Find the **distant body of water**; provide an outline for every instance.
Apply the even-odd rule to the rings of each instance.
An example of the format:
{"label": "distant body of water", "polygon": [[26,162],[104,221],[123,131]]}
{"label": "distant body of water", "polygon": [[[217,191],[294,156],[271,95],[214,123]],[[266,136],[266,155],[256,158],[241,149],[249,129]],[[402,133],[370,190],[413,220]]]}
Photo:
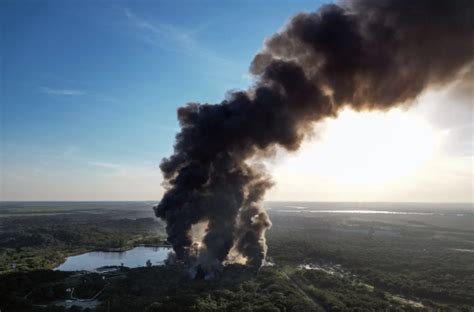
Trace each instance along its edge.
{"label": "distant body of water", "polygon": [[396,215],[429,216],[437,216],[472,217],[474,211],[472,203],[406,203],[372,202],[265,202],[266,207],[270,213],[280,212],[285,213],[307,213],[330,214],[353,214],[376,215]]}
{"label": "distant body of water", "polygon": [[68,257],[65,262],[56,268],[56,270],[67,271],[79,271],[84,270],[89,271],[93,271],[101,267],[108,266],[119,266],[123,263],[124,266],[133,268],[146,266],[146,263],[149,259],[153,265],[162,265],[167,258],[170,248],[166,247],[136,247],[130,250],[121,252],[107,252],[99,251],[89,252],[74,256]]}
{"label": "distant body of water", "polygon": [[[305,207],[285,206],[288,208],[297,209],[299,210],[279,210],[285,212],[301,212],[301,211],[313,213],[333,213],[356,214],[383,214],[404,215],[424,215],[428,216],[431,215],[435,215],[435,213],[427,212],[416,212],[396,211],[374,210],[310,210]],[[455,216],[459,216],[461,217],[466,215],[461,213],[460,213],[456,213]]]}
{"label": "distant body of water", "polygon": [[[277,202],[267,201],[265,205],[267,209],[275,211],[281,210],[306,211],[311,210],[326,213],[334,212],[343,213],[375,213],[392,214],[401,212],[418,213],[446,213],[453,214],[474,213],[474,203],[407,203],[385,202],[302,202],[280,201]],[[0,216],[33,215],[38,215],[82,213],[103,213],[118,212],[129,213],[135,217],[140,216],[155,217],[151,208],[160,201],[117,202],[16,202],[0,201]]]}

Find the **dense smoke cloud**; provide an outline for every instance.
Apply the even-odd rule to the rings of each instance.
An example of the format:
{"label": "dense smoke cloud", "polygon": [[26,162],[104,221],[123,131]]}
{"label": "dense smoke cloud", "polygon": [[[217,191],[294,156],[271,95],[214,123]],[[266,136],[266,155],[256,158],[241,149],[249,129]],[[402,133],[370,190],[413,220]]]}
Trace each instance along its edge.
{"label": "dense smoke cloud", "polygon": [[[167,222],[168,240],[173,246],[177,259],[197,261],[207,273],[217,268],[227,259],[231,250],[250,265],[259,267],[265,259],[266,247],[264,233],[272,225],[262,205],[265,192],[273,184],[258,160],[278,146],[290,151],[297,150],[314,123],[328,117],[336,117],[341,108],[350,107],[356,110],[386,110],[398,105],[407,105],[429,86],[441,85],[456,78],[458,73],[472,63],[474,51],[474,0],[427,0],[407,1],[361,0],[323,6],[318,12],[297,14],[284,29],[267,40],[263,49],[252,61],[251,70],[258,80],[248,91],[231,93],[225,101],[215,105],[191,103],[177,110],[181,130],[177,135],[173,155],[163,160],[161,166],[165,181],[166,193],[154,213]],[[192,236],[191,227],[195,224],[208,221],[204,237],[200,242]]]}

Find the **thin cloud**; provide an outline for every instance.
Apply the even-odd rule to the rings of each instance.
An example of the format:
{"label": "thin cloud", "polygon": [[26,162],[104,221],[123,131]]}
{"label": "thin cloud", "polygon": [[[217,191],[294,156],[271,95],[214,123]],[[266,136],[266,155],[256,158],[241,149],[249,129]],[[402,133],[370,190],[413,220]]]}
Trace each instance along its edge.
{"label": "thin cloud", "polygon": [[[166,23],[153,23],[138,16],[134,14],[128,9],[124,9],[124,13],[127,18],[133,23],[133,25],[147,32],[145,38],[149,38],[152,42],[156,42],[156,39],[164,39],[169,43],[173,43],[177,46],[181,48],[186,49],[186,47],[194,46],[196,43],[194,37],[195,34],[200,31],[199,29],[195,30],[190,30],[174,25]],[[156,38],[149,37],[150,33],[156,35]]]}
{"label": "thin cloud", "polygon": [[77,146],[73,145],[68,145],[70,146],[66,146],[57,156],[57,158],[63,158],[67,159],[72,157],[76,154],[79,149]]}
{"label": "thin cloud", "polygon": [[104,169],[106,171],[105,175],[116,177],[120,177],[128,179],[134,179],[146,177],[153,177],[160,178],[160,173],[158,167],[150,166],[144,166],[124,164],[113,163],[109,162],[95,161],[85,161],[86,164],[97,168]]}
{"label": "thin cloud", "polygon": [[89,161],[85,162],[89,165],[90,165],[106,169],[109,169],[119,171],[122,169],[122,166],[117,164],[105,162]]}
{"label": "thin cloud", "polygon": [[102,102],[117,103],[119,102],[117,98],[105,96],[104,97],[100,97],[98,100]]}
{"label": "thin cloud", "polygon": [[197,35],[208,27],[209,23],[204,24],[194,28],[195,29],[188,29],[174,24],[159,22],[152,22],[133,13],[128,9],[124,8],[123,12],[125,16],[135,28],[142,30],[138,35],[145,42],[167,51],[181,53],[200,57],[215,62],[222,63],[228,66],[234,65],[234,62],[219,55],[214,51],[198,43]]}
{"label": "thin cloud", "polygon": [[82,96],[86,94],[86,92],[82,90],[72,89],[59,89],[47,87],[40,87],[39,90],[41,92],[49,95],[60,96]]}

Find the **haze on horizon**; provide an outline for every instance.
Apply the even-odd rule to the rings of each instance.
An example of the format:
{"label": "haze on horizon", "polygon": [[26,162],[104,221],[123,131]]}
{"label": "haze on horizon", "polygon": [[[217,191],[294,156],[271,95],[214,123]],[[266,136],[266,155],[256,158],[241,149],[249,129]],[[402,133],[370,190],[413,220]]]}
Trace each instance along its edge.
{"label": "haze on horizon", "polygon": [[[191,2],[181,10],[171,1],[156,3],[118,2],[114,5],[98,2],[85,4],[25,1],[21,3],[8,2],[1,3],[4,26],[2,44],[4,48],[1,111],[1,167],[0,196],[2,200],[157,200],[163,193],[159,161],[169,154],[177,131],[176,108],[190,101],[219,102],[228,90],[248,87],[252,81],[247,68],[254,54],[261,49],[265,38],[281,27],[294,14],[315,9],[324,2],[228,3],[219,5],[209,2],[199,5]],[[383,113],[356,113],[346,110],[337,118],[318,125],[318,136],[308,140],[298,152],[293,154],[280,153],[266,162],[276,183],[265,200],[311,201],[469,202],[473,203],[473,91],[473,68],[463,74],[469,77],[464,84],[457,80],[445,87],[424,93],[411,108],[393,110]],[[234,26],[242,14],[249,18],[244,25]]]}

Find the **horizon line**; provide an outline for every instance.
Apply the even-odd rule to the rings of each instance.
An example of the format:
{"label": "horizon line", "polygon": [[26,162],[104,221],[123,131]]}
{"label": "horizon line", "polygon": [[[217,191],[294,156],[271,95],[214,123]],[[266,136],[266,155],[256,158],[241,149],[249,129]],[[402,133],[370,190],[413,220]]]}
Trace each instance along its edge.
{"label": "horizon line", "polygon": [[[474,202],[441,202],[419,201],[320,201],[316,200],[312,201],[292,200],[265,200],[262,202],[282,202],[305,203],[374,203],[413,204],[466,204],[474,205]],[[114,202],[118,203],[122,202],[155,202],[159,203],[161,200],[0,200],[0,203],[22,203],[20,202],[29,203],[46,203],[50,202],[63,203],[101,203]]]}

